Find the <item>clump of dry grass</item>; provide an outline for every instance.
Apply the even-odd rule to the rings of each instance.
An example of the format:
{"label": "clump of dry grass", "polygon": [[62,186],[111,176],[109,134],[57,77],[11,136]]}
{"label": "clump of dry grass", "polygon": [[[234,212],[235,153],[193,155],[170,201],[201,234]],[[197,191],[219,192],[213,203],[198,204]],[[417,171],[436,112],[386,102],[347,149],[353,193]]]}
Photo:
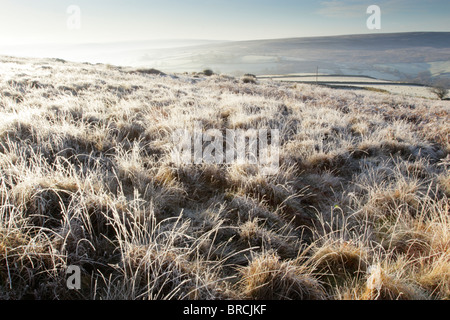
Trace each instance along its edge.
{"label": "clump of dry grass", "polygon": [[450,198],[450,174],[448,173],[441,176],[438,181],[440,185],[442,190],[448,198],[449,196]]}
{"label": "clump of dry grass", "polygon": [[241,78],[241,81],[246,84],[256,84],[256,82],[257,84],[256,77],[251,75],[246,75]]}
{"label": "clump of dry grass", "polygon": [[364,247],[358,246],[350,242],[345,241],[340,243],[323,244],[317,248],[311,258],[318,273],[322,274],[324,276],[328,276],[336,278],[339,277],[347,277],[345,276],[356,277],[360,273],[364,273],[367,269],[367,265],[368,257]]}
{"label": "clump of dry grass", "polygon": [[252,299],[261,300],[322,300],[326,298],[326,295],[319,283],[309,272],[307,269],[296,265],[293,261],[280,261],[279,257],[273,254],[266,253],[254,258],[247,267],[242,269],[242,277],[241,284],[244,296]]}
{"label": "clump of dry grass", "polygon": [[402,270],[401,260],[387,266],[383,266],[377,265],[370,268],[368,277],[362,299],[373,300],[421,300],[426,299],[426,296],[418,286],[404,278],[402,274],[405,270]]}
{"label": "clump of dry grass", "polygon": [[253,220],[250,220],[246,222],[239,227],[239,236],[241,241],[247,244],[249,248],[253,248],[255,250],[261,249],[261,251],[268,250],[272,250],[282,258],[287,259],[295,259],[300,251],[300,245],[297,238],[293,235],[291,230],[268,230],[264,222],[257,219]]}
{"label": "clump of dry grass", "polygon": [[33,236],[30,230],[27,234],[16,230],[10,230],[1,228],[0,233],[0,278],[2,283],[0,297],[2,299],[21,299],[25,297],[31,299],[35,299],[52,296],[51,290],[54,294],[58,294],[63,298],[75,297],[67,291],[60,270],[66,265],[64,258],[53,251],[51,244],[43,235]]}
{"label": "clump of dry grass", "polygon": [[423,263],[415,275],[415,278],[418,284],[428,292],[436,299],[443,299],[447,300],[450,299],[450,264],[448,258],[448,251],[446,254],[441,256],[431,264]]}

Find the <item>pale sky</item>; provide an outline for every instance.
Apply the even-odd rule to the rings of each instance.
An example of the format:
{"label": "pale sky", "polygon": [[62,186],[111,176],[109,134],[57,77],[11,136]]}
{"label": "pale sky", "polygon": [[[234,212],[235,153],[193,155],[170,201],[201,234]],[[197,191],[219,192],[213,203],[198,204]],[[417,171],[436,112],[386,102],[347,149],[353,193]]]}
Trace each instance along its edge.
{"label": "pale sky", "polygon": [[[89,0],[0,0],[0,45],[40,43],[82,43],[170,39],[247,40],[347,34],[404,32],[415,31],[450,31],[450,0],[380,0],[359,1],[355,0],[304,1],[296,0]],[[366,12],[368,5],[377,5],[381,8],[382,30],[368,30],[365,23],[369,16]],[[70,5],[78,6],[80,10],[81,29],[70,30],[66,24],[71,15],[66,12]]]}

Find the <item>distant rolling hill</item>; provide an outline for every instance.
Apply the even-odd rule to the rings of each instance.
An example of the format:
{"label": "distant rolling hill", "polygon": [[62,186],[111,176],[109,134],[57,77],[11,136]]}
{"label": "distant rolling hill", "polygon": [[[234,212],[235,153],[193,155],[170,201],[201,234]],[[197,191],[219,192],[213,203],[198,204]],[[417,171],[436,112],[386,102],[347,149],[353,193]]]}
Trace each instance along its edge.
{"label": "distant rolling hill", "polygon": [[295,73],[315,73],[317,69],[323,74],[370,76],[376,78],[390,80],[400,80],[411,79],[422,73],[429,76],[450,78],[450,32],[415,32],[407,33],[373,34],[317,37],[225,42],[213,41],[150,41],[122,43],[92,44],[60,47],[22,48],[9,49],[0,46],[0,54],[22,55],[18,51],[38,53],[40,57],[54,57],[81,62],[100,62],[120,65],[152,67],[168,72],[200,71],[207,67],[219,72],[235,75],[250,73],[258,75],[290,74]]}
{"label": "distant rolling hill", "polygon": [[[445,76],[450,77],[450,33],[419,32],[414,33],[376,34],[283,39],[231,42],[205,45],[186,48],[178,48],[147,57],[149,63],[168,71],[183,70],[192,71],[204,67],[208,67],[228,73],[250,72],[257,74],[278,74],[315,72],[318,66],[320,73],[365,75],[390,80],[399,80],[413,77],[422,72],[429,72],[434,76]],[[140,61],[145,62],[145,57]]]}

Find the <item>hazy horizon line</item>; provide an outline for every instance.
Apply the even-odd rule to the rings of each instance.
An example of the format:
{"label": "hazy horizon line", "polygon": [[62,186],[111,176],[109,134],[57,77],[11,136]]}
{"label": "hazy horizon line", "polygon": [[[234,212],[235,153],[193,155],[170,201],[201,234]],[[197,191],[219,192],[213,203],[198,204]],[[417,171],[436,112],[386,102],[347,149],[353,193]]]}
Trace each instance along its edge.
{"label": "hazy horizon line", "polygon": [[370,37],[380,35],[408,34],[427,33],[442,33],[440,34],[450,33],[450,31],[422,31],[418,30],[416,31],[394,32],[384,32],[362,33],[347,33],[327,35],[318,35],[306,36],[290,37],[268,38],[256,38],[241,40],[213,39],[191,38],[160,38],[136,40],[126,40],[90,42],[79,42],[75,43],[65,42],[50,42],[28,43],[4,44],[0,44],[0,47],[6,47],[37,46],[44,46],[48,45],[53,46],[57,45],[68,46],[93,45],[123,44],[142,43],[170,41],[175,42],[177,41],[182,42],[184,41],[189,42],[208,42],[227,43],[234,42],[238,43],[242,42],[261,41],[283,40],[292,39],[322,38],[333,38],[349,36],[366,36]]}

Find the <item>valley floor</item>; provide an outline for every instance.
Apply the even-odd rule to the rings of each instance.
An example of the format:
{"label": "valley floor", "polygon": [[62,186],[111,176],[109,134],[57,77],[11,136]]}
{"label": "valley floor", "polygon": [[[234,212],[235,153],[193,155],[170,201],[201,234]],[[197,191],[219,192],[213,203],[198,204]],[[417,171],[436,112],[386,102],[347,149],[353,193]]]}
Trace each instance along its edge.
{"label": "valley floor", "polygon": [[436,99],[436,95],[431,92],[429,87],[416,84],[383,80],[362,76],[347,76],[327,75],[321,74],[317,76],[310,74],[295,74],[293,75],[285,75],[263,76],[258,77],[259,79],[264,80],[279,81],[292,83],[317,84],[328,86],[338,89],[348,89],[376,91],[381,92],[408,97],[413,97],[431,99]]}

